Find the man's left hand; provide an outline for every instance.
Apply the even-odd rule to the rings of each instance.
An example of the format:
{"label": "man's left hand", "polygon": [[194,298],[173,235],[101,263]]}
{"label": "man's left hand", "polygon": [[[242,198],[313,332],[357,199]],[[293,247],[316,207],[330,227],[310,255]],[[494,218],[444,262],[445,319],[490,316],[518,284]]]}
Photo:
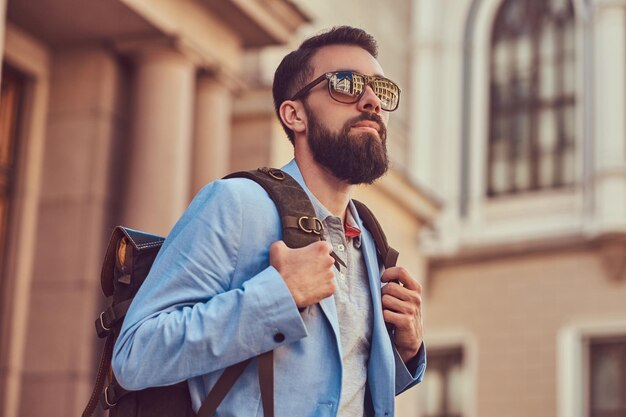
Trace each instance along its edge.
{"label": "man's left hand", "polygon": [[423,329],[421,307],[422,286],[402,267],[395,267],[384,270],[381,280],[387,283],[382,289],[382,297],[383,315],[385,322],[395,326],[395,342],[398,352],[405,363],[414,357],[418,352],[423,340]]}

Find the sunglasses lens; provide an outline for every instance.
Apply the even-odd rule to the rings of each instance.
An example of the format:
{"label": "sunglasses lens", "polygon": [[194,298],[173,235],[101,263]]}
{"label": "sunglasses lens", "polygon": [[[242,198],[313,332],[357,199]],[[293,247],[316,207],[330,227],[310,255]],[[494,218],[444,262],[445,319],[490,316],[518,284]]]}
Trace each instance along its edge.
{"label": "sunglasses lens", "polygon": [[357,74],[350,72],[340,72],[333,74],[329,81],[331,96],[338,101],[347,103],[351,103],[356,101],[363,91],[364,81],[363,77]]}
{"label": "sunglasses lens", "polygon": [[[343,103],[354,103],[360,99],[368,80],[360,74],[352,72],[338,72],[333,74],[329,80],[330,92],[333,99]],[[381,78],[376,78],[370,84],[374,92],[380,98],[382,110],[391,111],[396,110],[399,100],[400,89],[396,84],[389,80]]]}
{"label": "sunglasses lens", "polygon": [[389,80],[383,79],[376,79],[372,84],[372,88],[374,92],[379,98],[381,101],[381,105],[382,109],[388,111],[392,111],[396,109],[398,105],[399,99],[399,95],[400,91],[398,86],[394,83]]}

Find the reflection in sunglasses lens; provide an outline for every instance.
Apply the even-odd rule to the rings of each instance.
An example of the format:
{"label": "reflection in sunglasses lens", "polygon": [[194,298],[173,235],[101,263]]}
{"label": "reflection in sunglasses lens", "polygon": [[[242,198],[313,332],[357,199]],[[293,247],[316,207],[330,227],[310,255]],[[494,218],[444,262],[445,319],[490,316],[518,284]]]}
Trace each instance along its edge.
{"label": "reflection in sunglasses lens", "polygon": [[362,95],[366,85],[370,85],[373,91],[380,100],[382,109],[389,111],[395,110],[399,99],[399,89],[397,85],[389,80],[378,78],[367,78],[358,73],[350,72],[337,72],[329,79],[329,83],[333,97],[338,101],[348,103],[352,103]]}

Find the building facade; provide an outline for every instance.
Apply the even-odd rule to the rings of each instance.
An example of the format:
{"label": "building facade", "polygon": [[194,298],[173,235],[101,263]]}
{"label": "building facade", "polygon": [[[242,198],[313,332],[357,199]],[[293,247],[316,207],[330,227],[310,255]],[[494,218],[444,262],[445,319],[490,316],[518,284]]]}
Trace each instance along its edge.
{"label": "building facade", "polygon": [[434,417],[522,417],[626,416],[626,235],[625,14],[625,1],[580,0],[506,0],[416,1],[413,76],[416,87],[412,117],[416,118],[410,139],[414,144],[417,180],[435,190],[446,206],[434,227],[421,237],[428,258],[426,320],[429,368],[412,415]]}
{"label": "building facade", "polygon": [[[411,94],[410,43],[396,41],[409,38],[413,8],[412,2],[395,0],[377,14],[368,13],[378,4],[372,1],[335,3],[282,0],[215,1],[211,0],[28,0],[0,0],[0,53],[3,57],[0,110],[0,416],[78,416],[89,397],[102,344],[95,336],[93,322],[105,304],[98,285],[103,254],[112,229],[117,223],[165,235],[201,186],[233,170],[282,165],[290,159],[293,151],[274,115],[270,91],[272,73],[283,53],[306,36],[336,23],[362,26],[381,40],[381,60],[388,76],[403,85],[406,105],[394,114],[389,136],[394,170],[376,186],[356,192],[379,216],[391,242],[402,253],[400,260],[416,276],[423,276],[425,262],[419,251],[417,237],[421,229],[432,224],[441,204],[414,181],[410,148]],[[406,402],[406,410],[413,410],[413,399]]]}

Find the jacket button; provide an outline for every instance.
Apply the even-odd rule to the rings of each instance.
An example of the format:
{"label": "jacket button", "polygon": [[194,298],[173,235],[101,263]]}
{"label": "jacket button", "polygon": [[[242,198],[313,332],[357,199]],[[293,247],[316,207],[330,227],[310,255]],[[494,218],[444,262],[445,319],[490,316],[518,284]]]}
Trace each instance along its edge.
{"label": "jacket button", "polygon": [[281,343],[285,340],[285,336],[284,334],[279,332],[274,335],[274,341],[277,343]]}

